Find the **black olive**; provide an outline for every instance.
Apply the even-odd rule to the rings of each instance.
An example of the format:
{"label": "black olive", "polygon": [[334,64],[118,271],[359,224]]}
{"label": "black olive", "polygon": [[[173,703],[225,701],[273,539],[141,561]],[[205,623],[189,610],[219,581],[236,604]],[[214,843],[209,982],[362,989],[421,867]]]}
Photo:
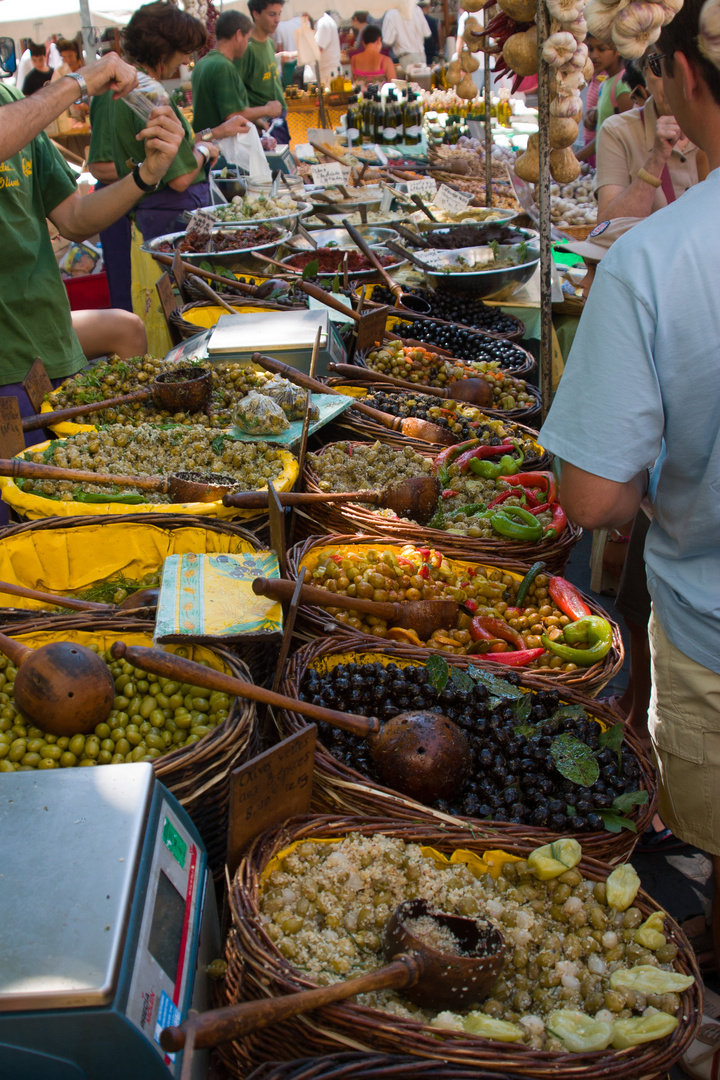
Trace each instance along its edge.
{"label": "black olive", "polygon": [[593,831],[602,830],[604,827],[604,823],[601,815],[595,812],[589,812],[587,818],[588,828]]}
{"label": "black olive", "polygon": [[548,824],[554,831],[563,832],[567,826],[567,819],[565,814],[559,813],[555,813],[550,816]]}
{"label": "black olive", "polygon": [[565,801],[556,798],[548,800],[548,812],[553,815],[557,815],[563,813],[565,809]]}
{"label": "black olive", "polygon": [[573,831],[581,832],[586,830],[588,826],[587,819],[580,815],[575,815],[570,821]]}
{"label": "black olive", "polygon": [[579,799],[575,804],[577,813],[584,817],[592,811],[593,805],[588,799]]}

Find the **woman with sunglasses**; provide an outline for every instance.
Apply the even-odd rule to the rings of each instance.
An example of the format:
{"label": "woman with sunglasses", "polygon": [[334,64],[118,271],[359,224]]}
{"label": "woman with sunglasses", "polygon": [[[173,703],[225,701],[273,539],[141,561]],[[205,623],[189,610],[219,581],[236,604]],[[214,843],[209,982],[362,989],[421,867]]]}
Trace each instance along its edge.
{"label": "woman with sunglasses", "polygon": [[643,218],[674,201],[685,191],[696,184],[703,172],[702,162],[699,175],[698,150],[682,132],[664,95],[659,56],[653,51],[639,62],[649,96],[642,106],[620,115],[608,117],[598,135],[596,188],[599,221],[621,217]]}

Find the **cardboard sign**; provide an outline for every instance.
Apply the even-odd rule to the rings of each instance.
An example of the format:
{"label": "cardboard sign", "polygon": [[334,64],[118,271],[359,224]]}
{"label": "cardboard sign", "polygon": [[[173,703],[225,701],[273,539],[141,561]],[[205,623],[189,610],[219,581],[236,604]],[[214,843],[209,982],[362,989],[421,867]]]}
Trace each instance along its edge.
{"label": "cardboard sign", "polygon": [[357,350],[363,350],[372,347],[382,341],[384,337],[389,308],[384,306],[362,313],[357,328],[357,341],[356,346]]}
{"label": "cardboard sign", "polygon": [[233,771],[230,777],[230,788],[227,861],[230,874],[234,875],[245,847],[259,834],[291,817],[306,813],[310,808],[316,735],[316,725],[310,725]]}
{"label": "cardboard sign", "polygon": [[204,209],[197,209],[193,214],[187,227],[186,234],[189,239],[191,236],[194,243],[206,243],[211,237],[213,225],[217,224],[217,219],[215,215],[209,211]]}
{"label": "cardboard sign", "polygon": [[346,179],[349,174],[349,169],[345,171],[339,163],[327,163],[311,166],[311,171],[313,183],[320,186],[331,186],[337,184],[344,184]]}
{"label": "cardboard sign", "polygon": [[0,456],[5,459],[11,458],[25,450],[25,438],[22,428],[22,424],[17,397],[0,397]]}
{"label": "cardboard sign", "polygon": [[170,315],[179,305],[173,289],[169,273],[165,272],[156,283],[156,289],[167,321]]}
{"label": "cardboard sign", "polygon": [[35,412],[39,412],[46,395],[53,391],[53,387],[42,360],[38,357],[34,362],[22,384]]}
{"label": "cardboard sign", "polygon": [[441,184],[431,204],[451,213],[458,213],[464,210],[473,197],[472,193],[456,191],[444,184]]}
{"label": "cardboard sign", "polygon": [[418,180],[406,181],[403,186],[409,195],[416,194],[422,196],[428,194],[434,197],[437,191],[437,183],[431,178],[423,178]]}
{"label": "cardboard sign", "polygon": [[394,196],[392,191],[390,188],[384,187],[379,209],[380,213],[386,213],[390,211]]}
{"label": "cardboard sign", "polygon": [[268,483],[268,509],[270,540],[270,546],[277,556],[281,576],[285,577],[286,555],[285,522],[285,513],[271,479]]}

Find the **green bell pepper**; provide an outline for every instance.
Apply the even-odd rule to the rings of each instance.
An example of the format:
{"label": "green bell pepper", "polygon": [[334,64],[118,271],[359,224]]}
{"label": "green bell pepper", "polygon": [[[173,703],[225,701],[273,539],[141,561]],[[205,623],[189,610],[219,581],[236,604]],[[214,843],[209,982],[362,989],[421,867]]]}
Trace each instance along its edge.
{"label": "green bell pepper", "polygon": [[[609,622],[600,616],[589,615],[565,626],[563,635],[565,644],[551,640],[546,634],[542,634],[542,644],[550,651],[564,660],[582,667],[590,666],[604,658],[612,647],[612,628]],[[588,642],[587,648],[572,647],[580,642]]]}
{"label": "green bell pepper", "polygon": [[541,524],[533,514],[521,507],[515,506],[503,506],[503,508],[490,516],[490,522],[494,530],[499,534],[508,538],[518,540],[530,542],[539,541],[542,537],[543,530]]}

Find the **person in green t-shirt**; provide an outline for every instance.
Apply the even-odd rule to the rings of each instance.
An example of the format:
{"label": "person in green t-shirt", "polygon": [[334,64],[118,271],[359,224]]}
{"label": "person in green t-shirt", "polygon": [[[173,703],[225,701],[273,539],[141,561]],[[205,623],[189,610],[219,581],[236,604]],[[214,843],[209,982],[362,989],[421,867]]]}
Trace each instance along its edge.
{"label": "person in green t-shirt", "polygon": [[[106,229],[100,232],[100,241],[103,251],[103,258],[112,307],[132,312],[131,277],[131,221],[129,215],[124,215]],[[112,95],[109,91],[102,95],[92,98],[90,105],[91,138],[88,154],[88,169],[98,182],[98,190],[117,181],[119,177],[113,159],[112,130],[108,117],[112,109]]]}
{"label": "person in green t-shirt", "polygon": [[246,88],[235,65],[246,51],[252,24],[248,17],[237,11],[225,11],[219,15],[216,25],[216,48],[197,62],[192,73],[193,107],[193,128],[200,138],[224,138],[247,130],[247,124],[241,121],[259,122],[264,129],[268,126],[264,118],[278,118],[282,111],[281,102],[274,100],[259,106],[249,106]]}
{"label": "person in green t-shirt", "polygon": [[279,24],[285,0],[248,0],[248,9],[253,20],[253,27],[246,50],[240,60],[236,62],[247,91],[249,103],[254,106],[264,106],[273,101],[280,103],[282,115],[273,121],[268,132],[278,143],[287,144],[291,141],[285,117],[286,105],[272,36]]}

